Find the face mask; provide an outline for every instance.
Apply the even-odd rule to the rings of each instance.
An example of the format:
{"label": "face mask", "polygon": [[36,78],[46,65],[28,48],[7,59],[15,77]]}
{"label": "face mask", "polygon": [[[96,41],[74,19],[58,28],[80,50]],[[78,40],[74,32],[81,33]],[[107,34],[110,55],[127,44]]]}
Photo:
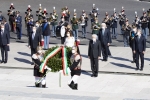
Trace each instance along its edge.
{"label": "face mask", "polygon": [[70,35],[71,34],[67,34],[68,38]]}
{"label": "face mask", "polygon": [[94,13],[94,17],[95,16],[98,14]]}
{"label": "face mask", "polygon": [[95,38],[92,39],[95,43],[96,39]]}
{"label": "face mask", "polygon": [[34,28],[33,32],[35,33],[36,31]]}
{"label": "face mask", "polygon": [[4,30],[4,28],[1,28],[1,30]]}
{"label": "face mask", "polygon": [[39,27],[39,24],[36,24],[36,27]]}
{"label": "face mask", "polygon": [[76,18],[76,16],[73,17]]}
{"label": "face mask", "polygon": [[73,55],[75,52],[75,50],[72,50]]}

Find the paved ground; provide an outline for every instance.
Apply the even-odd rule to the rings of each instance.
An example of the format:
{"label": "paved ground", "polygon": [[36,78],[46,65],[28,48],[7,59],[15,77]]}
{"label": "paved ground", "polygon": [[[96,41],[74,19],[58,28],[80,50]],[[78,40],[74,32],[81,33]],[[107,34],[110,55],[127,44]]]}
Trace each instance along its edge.
{"label": "paved ground", "polygon": [[[26,30],[23,28],[23,34],[22,41],[15,42],[16,33],[11,33],[11,42],[10,46],[9,59],[7,64],[1,64],[0,67],[0,83],[1,81],[0,88],[0,100],[60,100],[150,100],[150,77],[149,79],[150,71],[150,38],[148,38],[147,44],[147,48],[145,56],[145,65],[143,71],[135,71],[135,64],[131,64],[132,57],[131,54],[131,49],[127,47],[123,47],[122,37],[120,34],[118,40],[114,40],[110,49],[112,53],[112,57],[110,57],[108,62],[99,61],[99,69],[100,73],[98,78],[90,78],[91,72],[89,59],[87,57],[87,45],[80,45],[80,48],[83,59],[83,65],[82,67],[83,71],[81,76],[79,80],[79,91],[72,91],[67,85],[67,83],[70,78],[69,76],[62,76],[62,85],[60,88],[58,83],[59,73],[49,73],[47,76],[47,87],[49,87],[45,89],[39,88],[34,88],[34,79],[32,70],[33,66],[30,65],[31,61],[30,54],[30,50],[27,46]],[[78,16],[80,15],[82,10],[83,9],[88,12],[91,10],[93,2],[100,10],[100,14],[99,18],[101,22],[104,17],[104,12],[109,11],[112,15],[114,6],[118,13],[123,5],[131,23],[134,18],[134,11],[137,10],[139,15],[142,15],[142,8],[149,9],[149,3],[142,2],[138,2],[137,0],[89,0],[73,0],[67,1],[69,0],[57,0],[53,1],[45,0],[35,0],[18,0],[1,0],[0,7],[6,17],[7,10],[11,2],[13,2],[17,10],[21,11],[20,12],[23,17],[28,4],[30,4],[34,12],[33,14],[35,15],[35,12],[38,8],[38,4],[40,3],[47,8],[48,12],[52,12],[53,5],[56,7],[57,12],[60,12],[61,8],[67,5],[72,13],[73,9],[77,9]],[[88,44],[88,40],[91,36],[90,24],[89,22],[88,33],[88,39],[84,40],[81,39],[81,44]],[[51,38],[50,43],[50,47],[54,46],[54,44],[60,43],[60,40],[58,39]],[[118,28],[118,34],[119,32],[119,26]],[[114,74],[118,72],[120,74]],[[24,27],[24,22],[22,26]]]}

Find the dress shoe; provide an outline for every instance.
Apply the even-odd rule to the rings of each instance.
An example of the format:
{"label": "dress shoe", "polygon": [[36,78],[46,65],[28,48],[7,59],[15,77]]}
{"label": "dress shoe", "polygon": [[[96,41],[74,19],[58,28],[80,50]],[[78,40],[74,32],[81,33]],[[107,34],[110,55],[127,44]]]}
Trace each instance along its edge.
{"label": "dress shoe", "polygon": [[4,63],[4,61],[1,61],[1,63]]}
{"label": "dress shoe", "polygon": [[91,77],[95,77],[94,73],[93,75],[92,73]]}
{"label": "dress shoe", "polygon": [[140,71],[143,71],[143,68],[141,68]]}
{"label": "dress shoe", "polygon": [[140,69],[138,68],[135,69],[136,71]]}
{"label": "dress shoe", "polygon": [[73,81],[69,84],[68,85],[72,90],[74,87],[74,82]]}
{"label": "dress shoe", "polygon": [[71,89],[75,90],[78,90],[78,84],[74,84],[74,87]]}
{"label": "dress shoe", "polygon": [[94,77],[98,77],[98,75],[94,75]]}
{"label": "dress shoe", "polygon": [[102,61],[105,61],[105,59],[102,59]]}
{"label": "dress shoe", "polygon": [[36,84],[35,82],[35,87],[40,87],[40,83]]}
{"label": "dress shoe", "polygon": [[41,86],[43,87],[41,88],[46,88],[46,84]]}
{"label": "dress shoe", "polygon": [[4,61],[5,65],[7,62],[8,61]]}
{"label": "dress shoe", "polygon": [[131,61],[131,63],[135,63],[135,61]]}

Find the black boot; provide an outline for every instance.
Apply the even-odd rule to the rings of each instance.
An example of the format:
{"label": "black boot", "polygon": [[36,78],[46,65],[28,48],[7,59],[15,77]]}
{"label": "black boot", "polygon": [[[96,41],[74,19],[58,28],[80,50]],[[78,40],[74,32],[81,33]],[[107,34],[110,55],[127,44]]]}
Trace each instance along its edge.
{"label": "black boot", "polygon": [[46,84],[41,86],[43,87],[41,88],[46,88]]}
{"label": "black boot", "polygon": [[74,84],[73,90],[78,90],[78,84],[76,84],[78,83]]}
{"label": "black boot", "polygon": [[74,87],[74,82],[73,81],[68,85],[72,90]]}
{"label": "black boot", "polygon": [[36,84],[35,82],[35,86],[38,87],[40,87],[40,83]]}

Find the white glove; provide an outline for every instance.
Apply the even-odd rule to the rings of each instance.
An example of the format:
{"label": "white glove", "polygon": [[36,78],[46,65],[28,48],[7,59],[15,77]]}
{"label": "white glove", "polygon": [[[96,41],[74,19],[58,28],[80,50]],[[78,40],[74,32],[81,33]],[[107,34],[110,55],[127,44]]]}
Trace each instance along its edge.
{"label": "white glove", "polygon": [[68,73],[72,72],[71,71],[69,67],[67,69]]}
{"label": "white glove", "polygon": [[50,72],[51,70],[52,69],[47,66],[45,66],[45,69],[48,69]]}
{"label": "white glove", "polygon": [[34,59],[38,59],[37,55],[35,54],[33,54],[32,57]]}

